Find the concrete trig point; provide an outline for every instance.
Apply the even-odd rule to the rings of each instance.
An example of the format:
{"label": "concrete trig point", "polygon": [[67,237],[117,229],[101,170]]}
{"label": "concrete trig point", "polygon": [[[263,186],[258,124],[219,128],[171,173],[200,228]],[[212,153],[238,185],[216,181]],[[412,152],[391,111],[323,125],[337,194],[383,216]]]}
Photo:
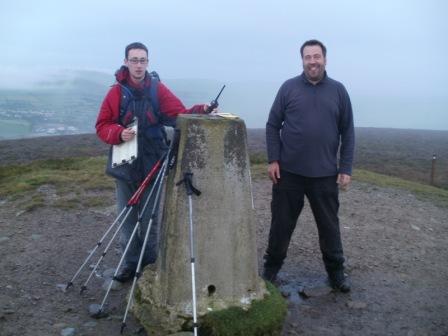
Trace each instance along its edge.
{"label": "concrete trig point", "polygon": [[186,172],[193,173],[193,185],[203,193],[199,197],[193,196],[193,211],[196,275],[197,312],[199,317],[211,312],[234,306],[249,308],[253,300],[263,298],[266,293],[265,284],[258,275],[257,264],[256,238],[246,131],[244,123],[241,119],[228,119],[210,116],[184,115],[178,117],[177,126],[181,133],[178,152],[178,160],[168,179],[159,253],[156,264],[146,268],[138,284],[133,311],[147,331],[161,335],[180,331],[183,325],[192,318],[192,296],[191,282],[188,197],[184,185],[176,186]]}

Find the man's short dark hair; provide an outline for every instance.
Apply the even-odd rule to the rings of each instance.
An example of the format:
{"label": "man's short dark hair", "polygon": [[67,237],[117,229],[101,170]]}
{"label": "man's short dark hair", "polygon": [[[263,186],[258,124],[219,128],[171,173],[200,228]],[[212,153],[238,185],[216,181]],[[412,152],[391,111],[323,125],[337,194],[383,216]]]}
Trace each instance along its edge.
{"label": "man's short dark hair", "polygon": [[306,41],[306,42],[302,45],[300,49],[301,56],[303,59],[303,51],[306,46],[315,46],[317,45],[321,47],[323,54],[324,57],[326,57],[326,48],[323,43],[315,39],[314,39]]}
{"label": "man's short dark hair", "polygon": [[125,49],[125,58],[128,59],[128,55],[130,50],[133,49],[138,49],[145,50],[148,55],[148,50],[146,46],[142,43],[138,42],[136,42],[129,44]]}

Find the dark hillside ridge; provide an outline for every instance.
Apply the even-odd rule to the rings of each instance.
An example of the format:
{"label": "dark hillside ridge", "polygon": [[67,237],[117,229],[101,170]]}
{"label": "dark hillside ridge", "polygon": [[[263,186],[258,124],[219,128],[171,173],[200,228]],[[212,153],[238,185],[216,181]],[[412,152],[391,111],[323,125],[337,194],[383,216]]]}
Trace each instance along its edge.
{"label": "dark hillside ridge", "polygon": [[97,156],[107,155],[109,146],[100,141],[95,134],[78,134],[76,135],[52,136],[48,136],[15,140],[4,140],[0,141],[0,166],[23,163],[27,163],[36,160],[56,159],[74,157]]}

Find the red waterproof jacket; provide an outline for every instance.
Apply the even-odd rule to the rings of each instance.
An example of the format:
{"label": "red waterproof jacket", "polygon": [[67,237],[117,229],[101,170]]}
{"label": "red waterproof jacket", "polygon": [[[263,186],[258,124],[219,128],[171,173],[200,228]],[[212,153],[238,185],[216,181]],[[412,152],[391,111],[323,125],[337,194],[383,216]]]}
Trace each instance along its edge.
{"label": "red waterproof jacket", "polygon": [[[107,144],[116,145],[122,142],[120,135],[124,128],[119,122],[121,89],[120,85],[116,83],[110,89],[102,103],[95,126],[98,137]],[[158,97],[160,109],[160,113],[172,118],[176,117],[180,114],[193,114],[191,113],[203,114],[204,110],[203,105],[195,105],[189,109],[186,109],[182,102],[162,83],[160,81],[158,89]],[[121,83],[126,82],[130,83],[128,71],[121,71],[116,74],[117,81]]]}

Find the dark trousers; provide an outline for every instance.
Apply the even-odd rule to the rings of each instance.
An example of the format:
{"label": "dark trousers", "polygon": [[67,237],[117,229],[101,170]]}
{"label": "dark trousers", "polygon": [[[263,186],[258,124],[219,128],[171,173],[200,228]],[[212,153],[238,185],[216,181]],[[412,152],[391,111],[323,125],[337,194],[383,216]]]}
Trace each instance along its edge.
{"label": "dark trousers", "polygon": [[337,176],[313,178],[293,174],[285,171],[281,171],[281,178],[278,183],[273,185],[271,206],[272,218],[268,245],[265,256],[265,269],[276,272],[280,269],[286,257],[289,244],[299,216],[304,205],[304,195],[308,199],[318,228],[319,242],[324,264],[328,273],[332,274],[342,271],[344,261],[342,244],[339,226],[338,212],[339,206]]}
{"label": "dark trousers", "polygon": [[[141,223],[131,243],[127,253],[124,259],[124,263],[123,267],[135,270],[142,250],[145,236],[151,216],[154,204],[156,190],[155,189],[142,218]],[[143,207],[153,185],[150,184],[140,200],[140,204],[133,209],[122,226],[119,239],[120,246],[123,253],[128,243]],[[157,209],[156,215],[153,219],[149,235],[149,239],[146,246],[142,263],[144,266],[151,263],[154,263],[157,257],[158,241],[158,226]],[[129,200],[140,186],[136,183],[130,183],[116,179],[116,184],[117,204],[118,212],[125,208]]]}

